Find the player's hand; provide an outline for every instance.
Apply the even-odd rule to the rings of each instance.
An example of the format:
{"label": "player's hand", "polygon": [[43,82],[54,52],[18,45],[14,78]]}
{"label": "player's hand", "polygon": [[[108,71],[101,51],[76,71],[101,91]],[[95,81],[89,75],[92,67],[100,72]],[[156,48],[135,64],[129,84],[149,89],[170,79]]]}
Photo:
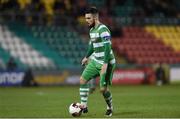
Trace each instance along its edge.
{"label": "player's hand", "polygon": [[84,57],[81,62],[82,67],[83,66],[87,64],[88,60],[88,58]]}
{"label": "player's hand", "polygon": [[107,73],[106,72],[108,64],[103,64],[101,70],[101,74]]}

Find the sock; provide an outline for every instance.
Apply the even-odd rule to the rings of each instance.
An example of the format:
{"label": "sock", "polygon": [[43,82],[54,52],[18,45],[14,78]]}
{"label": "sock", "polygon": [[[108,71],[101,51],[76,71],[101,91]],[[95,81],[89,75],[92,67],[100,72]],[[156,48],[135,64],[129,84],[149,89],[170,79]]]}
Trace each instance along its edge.
{"label": "sock", "polygon": [[88,84],[82,84],[81,86],[80,84],[80,89],[79,89],[81,101],[81,104],[85,107],[87,107],[88,98],[89,92],[89,88]]}
{"label": "sock", "polygon": [[107,91],[103,93],[104,98],[107,104],[107,109],[113,109],[112,102],[112,96],[110,92],[111,91]]}

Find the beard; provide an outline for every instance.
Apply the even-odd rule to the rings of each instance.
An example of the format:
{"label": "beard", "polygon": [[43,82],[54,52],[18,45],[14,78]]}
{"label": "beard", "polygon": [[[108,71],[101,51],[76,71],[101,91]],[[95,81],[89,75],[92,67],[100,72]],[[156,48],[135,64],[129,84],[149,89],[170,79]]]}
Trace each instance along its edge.
{"label": "beard", "polygon": [[91,28],[95,26],[95,20],[93,23],[89,25],[89,28]]}

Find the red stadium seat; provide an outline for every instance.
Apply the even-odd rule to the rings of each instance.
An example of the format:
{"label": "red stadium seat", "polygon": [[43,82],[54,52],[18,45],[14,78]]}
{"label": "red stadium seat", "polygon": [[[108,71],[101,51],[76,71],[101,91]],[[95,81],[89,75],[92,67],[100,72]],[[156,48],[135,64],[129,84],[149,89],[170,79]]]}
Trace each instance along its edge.
{"label": "red stadium seat", "polygon": [[125,54],[129,60],[129,61],[134,62],[139,64],[143,64],[162,63],[160,62],[172,64],[175,63],[179,63],[180,61],[180,52],[179,54],[174,52],[174,51],[170,46],[166,46],[162,41],[162,40],[157,38],[152,34],[146,31],[144,28],[140,27],[124,27],[122,31],[123,31],[124,36],[119,40],[116,39],[113,44],[116,46],[114,47],[118,46],[118,52],[121,54]]}

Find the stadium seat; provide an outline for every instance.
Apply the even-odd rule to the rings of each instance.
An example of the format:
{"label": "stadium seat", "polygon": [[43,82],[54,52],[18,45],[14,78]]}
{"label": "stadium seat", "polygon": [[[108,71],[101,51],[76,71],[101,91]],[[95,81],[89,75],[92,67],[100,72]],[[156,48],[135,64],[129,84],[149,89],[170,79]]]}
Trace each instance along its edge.
{"label": "stadium seat", "polygon": [[[160,62],[173,64],[178,62],[179,56],[176,55],[176,52],[179,48],[179,42],[176,31],[175,27],[171,26],[172,27],[164,26],[159,27],[155,26],[140,27],[134,26],[136,27],[127,26],[129,27],[123,27],[123,37],[119,39],[113,39],[114,49],[115,49],[119,52],[118,53],[122,55],[123,53],[126,57],[126,55],[130,62],[135,62],[139,64],[145,64],[160,63]],[[173,45],[171,47],[170,45],[171,43]],[[172,47],[173,46],[175,50],[174,51]]]}

